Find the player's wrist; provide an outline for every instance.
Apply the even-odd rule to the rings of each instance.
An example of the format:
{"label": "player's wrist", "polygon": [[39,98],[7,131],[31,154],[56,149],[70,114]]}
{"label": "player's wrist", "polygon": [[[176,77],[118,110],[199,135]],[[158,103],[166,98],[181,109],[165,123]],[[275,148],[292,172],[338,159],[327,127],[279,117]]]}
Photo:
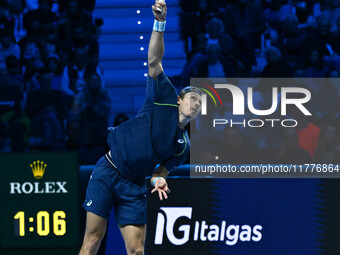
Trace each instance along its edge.
{"label": "player's wrist", "polygon": [[153,31],[162,32],[166,31],[165,30],[165,28],[166,22],[164,18],[164,21],[158,21],[156,18],[154,21],[153,27]]}
{"label": "player's wrist", "polygon": [[155,187],[156,186],[156,182],[160,180],[166,181],[164,180],[166,179],[160,176],[156,177],[155,176],[151,182],[151,184]]}

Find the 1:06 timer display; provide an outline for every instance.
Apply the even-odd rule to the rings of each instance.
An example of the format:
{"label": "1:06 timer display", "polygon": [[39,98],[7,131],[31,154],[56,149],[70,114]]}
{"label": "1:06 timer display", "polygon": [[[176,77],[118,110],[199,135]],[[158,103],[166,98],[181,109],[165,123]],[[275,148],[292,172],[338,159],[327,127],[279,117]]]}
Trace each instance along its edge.
{"label": "1:06 timer display", "polygon": [[52,212],[44,211],[40,211],[35,215],[28,215],[23,211],[19,211],[13,216],[14,224],[14,235],[23,237],[31,233],[36,233],[40,236],[47,236],[52,234],[57,236],[61,236],[65,235],[67,230],[66,221],[66,213],[63,211],[56,211]]}
{"label": "1:06 timer display", "polygon": [[20,255],[28,253],[31,254],[48,254],[52,255],[57,254],[62,254],[61,249],[67,252],[64,254],[75,254],[80,245],[80,216],[79,211],[81,207],[79,192],[78,178],[79,171],[77,153],[72,152],[66,153],[45,152],[31,153],[0,153],[0,206],[1,210],[0,225],[0,254],[7,254]]}

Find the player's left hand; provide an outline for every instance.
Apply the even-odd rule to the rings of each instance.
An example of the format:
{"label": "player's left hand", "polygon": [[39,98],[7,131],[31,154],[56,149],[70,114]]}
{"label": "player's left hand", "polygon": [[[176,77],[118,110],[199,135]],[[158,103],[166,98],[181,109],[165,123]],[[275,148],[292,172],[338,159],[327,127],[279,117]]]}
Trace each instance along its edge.
{"label": "player's left hand", "polygon": [[163,196],[166,200],[168,198],[167,193],[170,193],[170,189],[168,188],[167,183],[165,179],[166,178],[158,178],[155,183],[155,188],[150,192],[153,193],[156,191],[158,191],[158,193],[160,200],[163,200]]}

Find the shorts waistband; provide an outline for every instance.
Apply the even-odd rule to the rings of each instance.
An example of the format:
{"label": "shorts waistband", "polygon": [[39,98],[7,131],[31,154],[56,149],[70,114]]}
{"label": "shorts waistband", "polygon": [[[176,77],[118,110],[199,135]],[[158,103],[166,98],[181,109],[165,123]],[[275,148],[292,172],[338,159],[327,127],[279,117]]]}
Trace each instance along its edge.
{"label": "shorts waistband", "polygon": [[106,153],[105,156],[106,160],[112,165],[115,171],[124,178],[128,180],[133,183],[140,185],[145,185],[145,182],[144,181],[140,182],[135,180],[132,180],[122,174],[121,173],[118,169],[116,165],[114,163],[111,156],[110,157],[109,153]]}

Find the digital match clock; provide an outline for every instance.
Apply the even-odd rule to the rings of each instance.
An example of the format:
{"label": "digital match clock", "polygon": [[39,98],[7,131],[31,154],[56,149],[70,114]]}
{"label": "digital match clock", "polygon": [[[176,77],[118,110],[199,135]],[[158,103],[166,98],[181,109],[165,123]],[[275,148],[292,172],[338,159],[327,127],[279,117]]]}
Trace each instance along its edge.
{"label": "digital match clock", "polygon": [[[33,226],[29,227],[29,232],[34,232],[36,229],[36,233],[40,236],[47,236],[52,233],[57,236],[62,236],[66,234],[66,213],[63,211],[54,211],[52,221],[52,226],[50,227],[50,213],[46,211],[39,211],[35,217],[29,217],[28,220],[31,224],[32,223],[36,222],[36,228],[32,227]],[[15,214],[14,219],[18,221],[14,229],[14,234],[18,236],[26,236],[26,220],[24,211],[20,211]],[[53,226],[53,232],[51,228]]]}
{"label": "digital match clock", "polygon": [[80,226],[79,216],[81,205],[79,198],[78,175],[78,161],[76,153],[5,153],[0,155],[0,205],[1,209],[0,214],[0,254],[32,254],[26,251],[35,250],[33,254],[61,254],[60,249],[63,249],[63,254],[76,254],[76,250],[79,249],[80,239]]}

